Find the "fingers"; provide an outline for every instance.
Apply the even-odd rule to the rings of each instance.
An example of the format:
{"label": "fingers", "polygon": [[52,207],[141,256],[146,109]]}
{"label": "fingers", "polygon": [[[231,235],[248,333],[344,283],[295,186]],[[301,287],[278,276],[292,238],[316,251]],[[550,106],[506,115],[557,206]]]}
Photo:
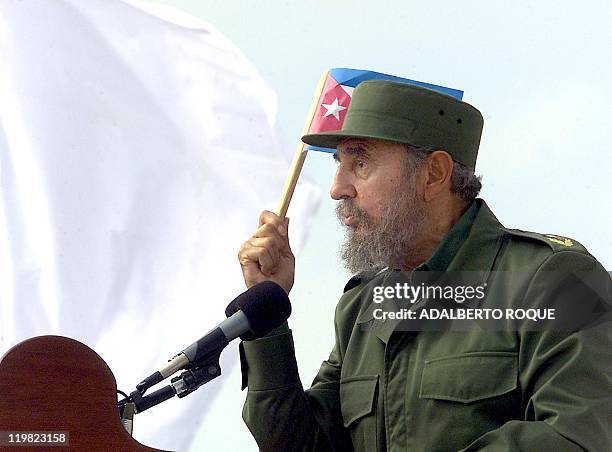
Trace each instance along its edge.
{"label": "fingers", "polygon": [[250,239],[243,243],[239,251],[238,256],[247,288],[264,280],[270,280],[280,284],[288,294],[293,284],[295,268],[295,259],[289,245],[288,230],[289,219],[281,218],[272,212],[264,211],[260,215],[258,228]]}
{"label": "fingers", "polygon": [[250,245],[253,247],[260,247],[266,249],[270,255],[274,263],[277,263],[280,259],[281,255],[281,251],[284,249],[284,245],[281,240],[277,237],[256,237],[249,240]]}
{"label": "fingers", "polygon": [[241,249],[238,256],[240,263],[243,267],[246,267],[254,264],[258,266],[260,271],[266,276],[270,276],[276,272],[278,268],[278,259],[275,260],[268,249],[263,247],[257,247],[250,244],[250,242],[246,242]]}
{"label": "fingers", "polygon": [[260,215],[259,220],[259,226],[266,225],[270,225],[274,227],[278,232],[281,236],[288,237],[288,218],[282,218],[272,212],[264,210]]}
{"label": "fingers", "polygon": [[[265,241],[258,241],[256,246],[265,246],[269,245],[275,248],[272,252],[277,252],[284,256],[290,254],[291,252],[288,236],[288,218],[281,220],[276,215],[272,214],[277,218],[271,218],[272,223],[265,223],[260,225],[253,236],[253,238],[268,238],[271,240]],[[269,218],[265,218],[266,222]]]}

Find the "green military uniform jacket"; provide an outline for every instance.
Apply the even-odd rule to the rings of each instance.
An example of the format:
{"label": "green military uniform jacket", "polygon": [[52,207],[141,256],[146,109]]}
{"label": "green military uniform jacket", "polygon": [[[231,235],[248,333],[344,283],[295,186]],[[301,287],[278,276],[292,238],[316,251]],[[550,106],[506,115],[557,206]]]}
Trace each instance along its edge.
{"label": "green military uniform jacket", "polygon": [[[611,369],[612,339],[604,308],[597,322],[579,322],[569,328],[534,331],[522,326],[492,331],[474,328],[463,331],[400,331],[392,321],[388,326],[372,317],[371,302],[366,294],[389,278],[390,272],[351,279],[335,310],[335,345],[328,359],[323,363],[310,389],[304,391],[299,379],[291,332],[288,328],[258,340],[240,343],[244,387],[249,386],[243,417],[262,451],[318,450],[361,451],[451,451],[455,450],[518,451],[612,451],[610,439],[612,396]],[[487,283],[486,295],[477,306],[565,307],[572,303],[572,315],[588,314],[612,297],[612,284],[608,272],[579,244],[572,240],[504,228],[482,200],[476,200],[441,242],[428,261],[417,270],[474,271],[479,283]]]}

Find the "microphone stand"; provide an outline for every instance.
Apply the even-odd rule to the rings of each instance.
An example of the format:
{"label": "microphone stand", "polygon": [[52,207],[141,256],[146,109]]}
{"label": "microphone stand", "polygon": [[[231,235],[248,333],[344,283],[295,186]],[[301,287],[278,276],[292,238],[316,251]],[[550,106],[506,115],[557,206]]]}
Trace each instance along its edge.
{"label": "microphone stand", "polygon": [[129,394],[131,395],[118,402],[118,406],[122,421],[127,431],[131,434],[133,416],[176,396],[182,398],[195,391],[201,386],[222,374],[219,362],[220,354],[223,348],[223,346],[214,352],[207,355],[177,376],[171,379],[171,384],[161,388],[147,395],[144,395],[145,390],[141,391],[137,389]]}
{"label": "microphone stand", "polygon": [[[291,312],[291,306],[285,290],[276,283],[269,281],[264,281],[253,286],[233,300],[225,311],[228,317],[224,322],[174,357],[161,369],[146,378],[136,386],[136,390],[117,403],[122,421],[128,431],[131,427],[133,415],[142,412],[175,396],[182,398],[193,392],[204,384],[221,375],[221,368],[219,364],[220,353],[229,343],[228,337],[236,338],[247,329],[257,337],[261,337],[287,319]],[[171,379],[170,384],[145,396],[147,390],[181,369],[186,369],[178,376]],[[251,325],[249,315],[253,318],[256,328]],[[230,332],[227,336],[225,329]]]}

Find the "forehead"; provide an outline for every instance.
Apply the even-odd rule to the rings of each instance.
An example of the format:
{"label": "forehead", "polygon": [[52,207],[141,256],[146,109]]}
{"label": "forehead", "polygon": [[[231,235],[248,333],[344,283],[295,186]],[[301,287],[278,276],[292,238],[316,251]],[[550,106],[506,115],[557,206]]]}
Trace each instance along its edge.
{"label": "forehead", "polygon": [[336,152],[333,156],[338,160],[348,156],[368,157],[372,159],[381,160],[389,158],[394,158],[397,154],[405,152],[405,146],[399,143],[384,140],[370,139],[361,139],[352,138],[343,140],[336,148]]}

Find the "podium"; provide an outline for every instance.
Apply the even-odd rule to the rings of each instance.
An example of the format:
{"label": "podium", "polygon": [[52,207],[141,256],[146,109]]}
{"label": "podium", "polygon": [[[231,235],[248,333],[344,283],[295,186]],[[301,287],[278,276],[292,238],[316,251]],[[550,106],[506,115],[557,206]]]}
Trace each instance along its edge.
{"label": "podium", "polygon": [[63,450],[78,451],[158,451],[139,443],[130,436],[121,423],[117,404],[116,381],[110,369],[101,357],[90,348],[75,340],[59,336],[41,336],[26,340],[10,349],[0,360],[0,450],[33,451],[59,451]]}

